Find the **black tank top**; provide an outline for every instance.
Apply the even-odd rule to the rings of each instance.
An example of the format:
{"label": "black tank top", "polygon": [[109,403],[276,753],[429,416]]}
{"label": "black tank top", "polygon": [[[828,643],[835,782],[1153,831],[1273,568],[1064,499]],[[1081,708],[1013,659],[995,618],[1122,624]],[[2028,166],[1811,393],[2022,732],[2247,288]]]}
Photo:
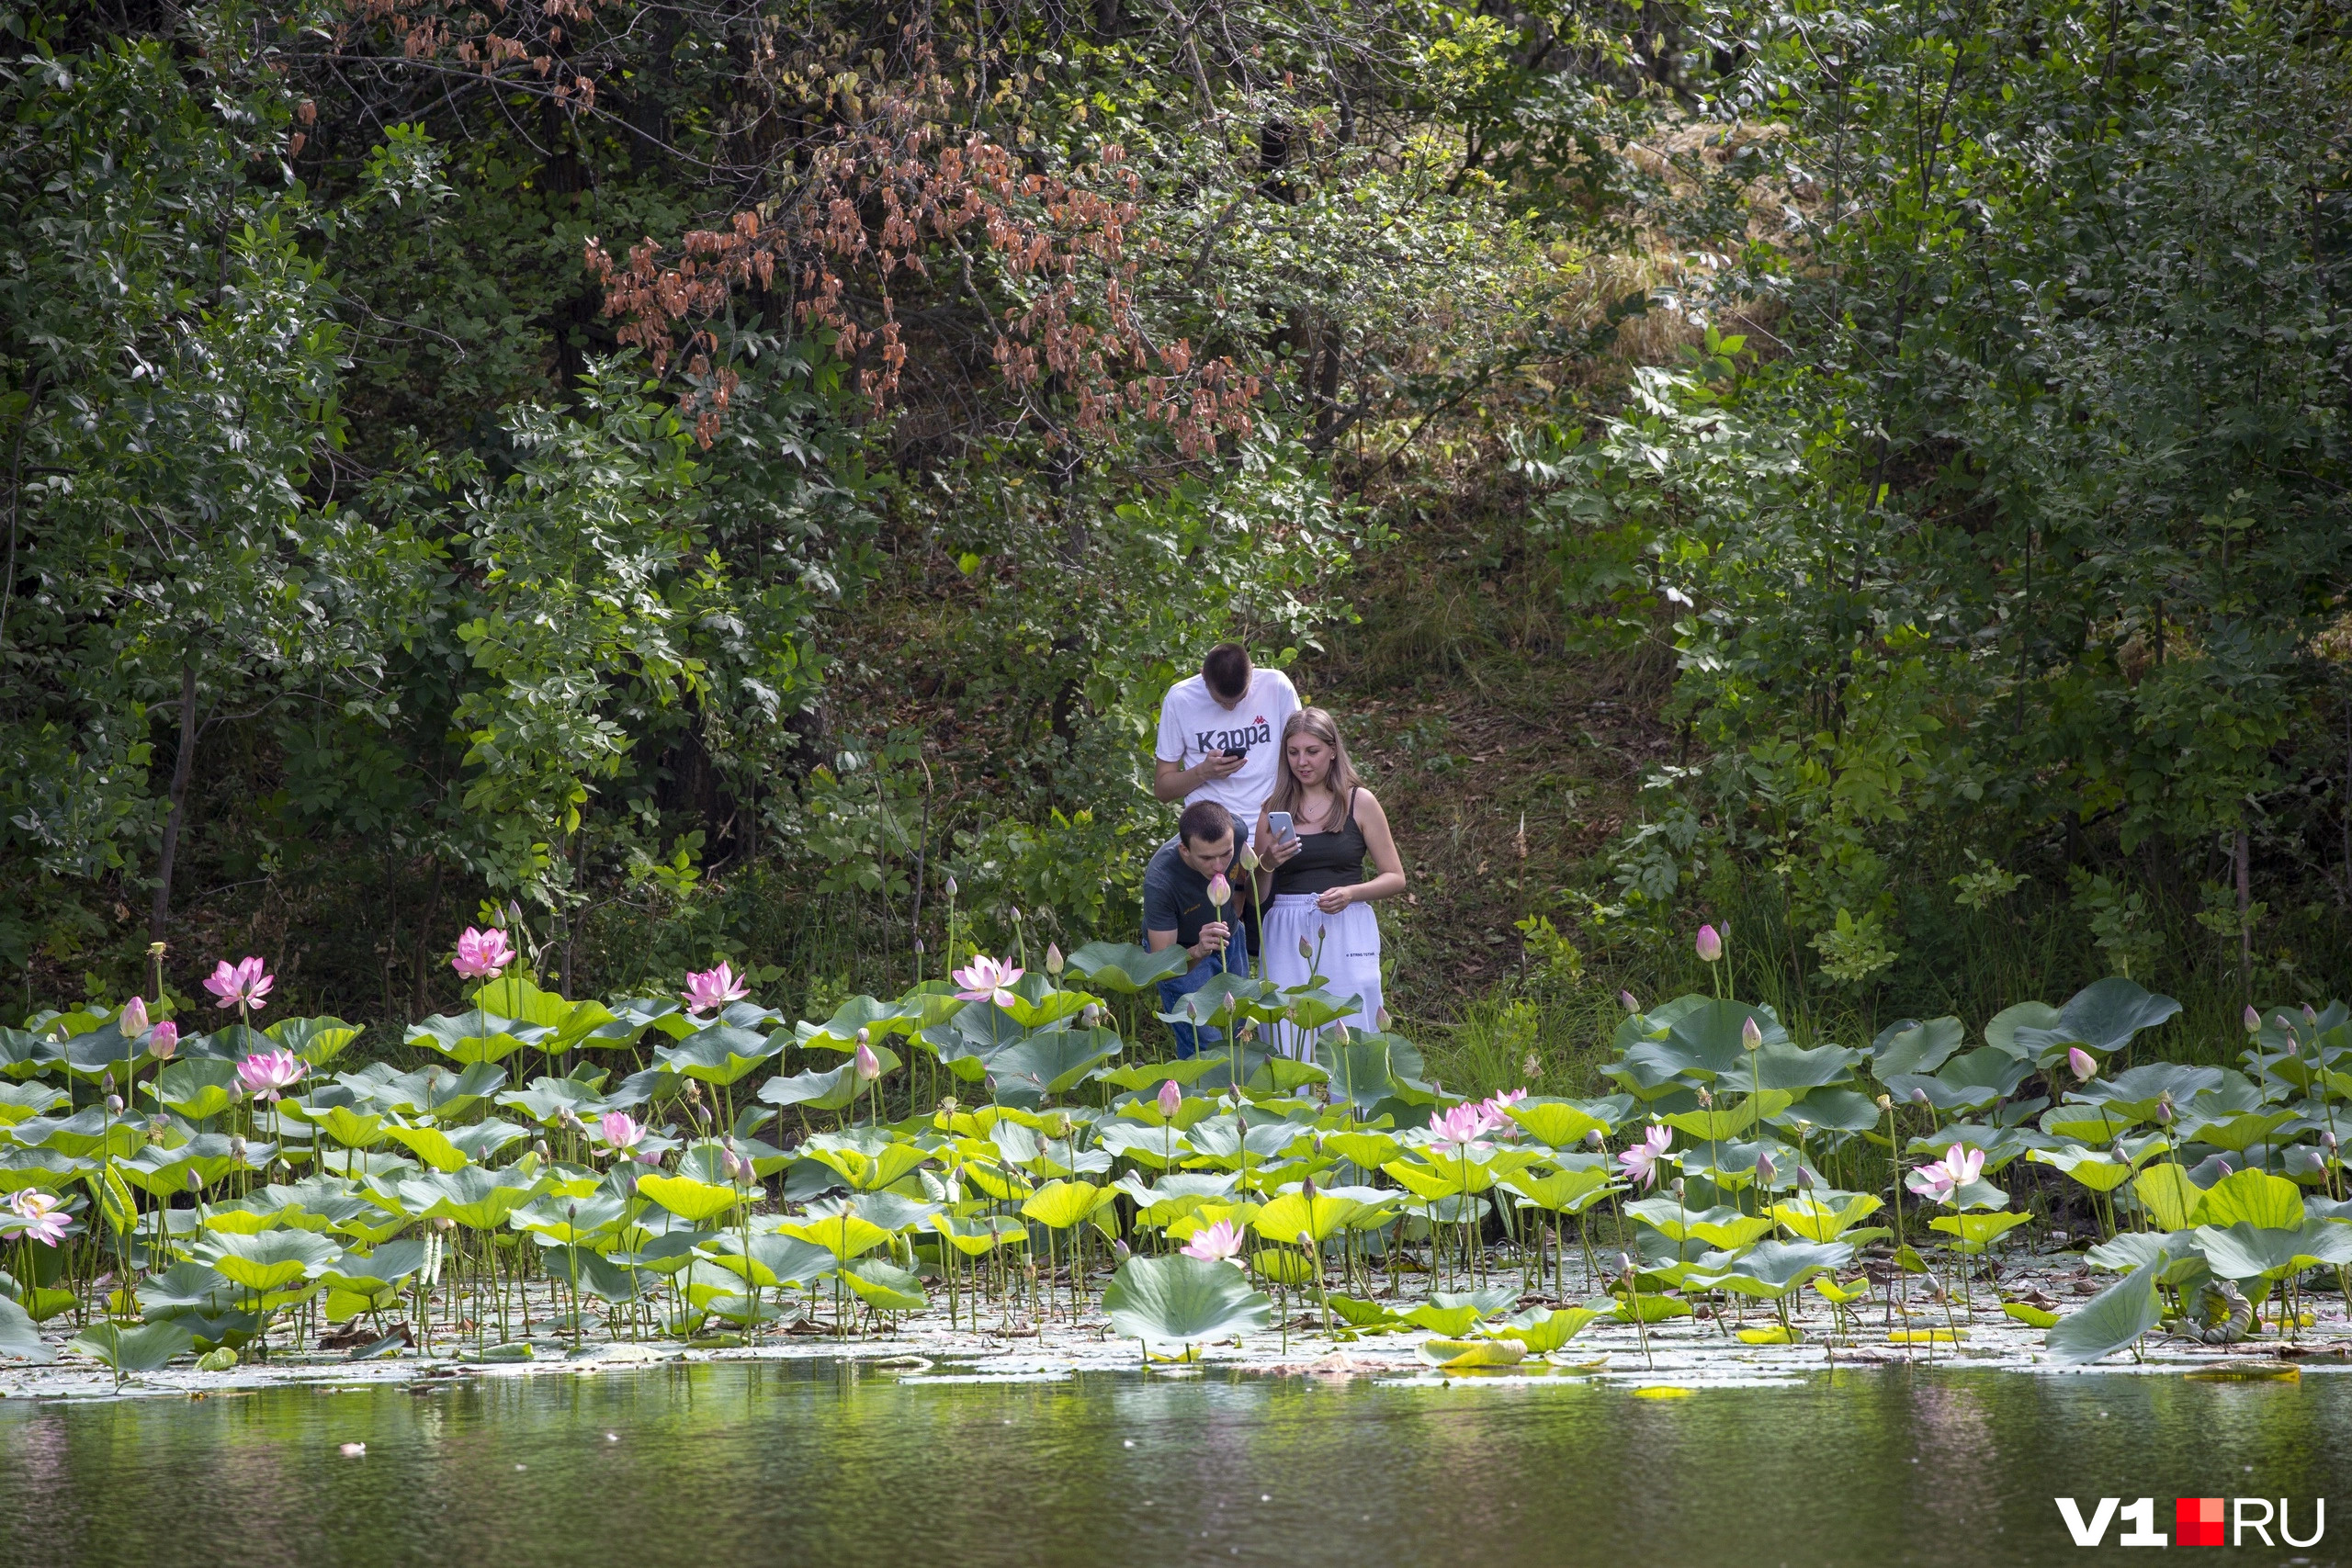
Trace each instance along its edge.
{"label": "black tank top", "polygon": [[1317,894],[1334,887],[1360,885],[1368,848],[1363,832],[1355,822],[1353,810],[1355,793],[1351,788],[1343,822],[1338,831],[1299,834],[1300,852],[1276,870],[1272,889],[1273,895]]}

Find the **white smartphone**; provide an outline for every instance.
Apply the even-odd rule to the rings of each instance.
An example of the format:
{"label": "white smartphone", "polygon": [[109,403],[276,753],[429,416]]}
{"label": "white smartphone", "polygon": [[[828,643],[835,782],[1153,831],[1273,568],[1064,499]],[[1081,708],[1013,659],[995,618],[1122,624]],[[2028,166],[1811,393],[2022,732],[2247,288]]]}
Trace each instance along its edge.
{"label": "white smartphone", "polygon": [[1295,837],[1292,813],[1276,811],[1269,813],[1268,820],[1270,831],[1276,841],[1286,841]]}

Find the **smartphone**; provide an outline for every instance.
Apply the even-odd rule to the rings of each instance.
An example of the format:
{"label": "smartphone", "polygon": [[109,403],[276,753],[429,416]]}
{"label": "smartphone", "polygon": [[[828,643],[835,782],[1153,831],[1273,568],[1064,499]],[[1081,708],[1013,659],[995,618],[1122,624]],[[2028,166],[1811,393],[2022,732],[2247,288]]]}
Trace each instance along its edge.
{"label": "smartphone", "polygon": [[1224,749],[1222,754],[1229,759],[1241,760],[1246,759],[1250,748],[1246,747],[1238,748],[1228,747]]}
{"label": "smartphone", "polygon": [[1276,841],[1287,841],[1295,836],[1292,813],[1280,811],[1268,813],[1269,829]]}

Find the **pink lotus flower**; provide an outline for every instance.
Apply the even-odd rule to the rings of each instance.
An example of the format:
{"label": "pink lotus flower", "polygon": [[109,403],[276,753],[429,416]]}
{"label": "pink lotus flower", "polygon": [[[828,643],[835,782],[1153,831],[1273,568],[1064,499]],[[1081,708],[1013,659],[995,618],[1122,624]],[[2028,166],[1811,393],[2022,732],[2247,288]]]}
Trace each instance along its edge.
{"label": "pink lotus flower", "polygon": [[2248,1033],[2257,1033],[2261,1027],[2261,1019],[2258,1011],[2253,1005],[2249,1004],[2245,1007],[2243,1017],[2244,1027]]}
{"label": "pink lotus flower", "polygon": [[2094,1058],[2086,1051],[2078,1046],[2068,1048],[2067,1056],[2068,1066],[2080,1082],[2087,1082],[2096,1075],[2098,1066]]}
{"label": "pink lotus flower", "polygon": [[1951,1203],[1959,1190],[1979,1179],[1984,1160],[1984,1153],[1956,1143],[1950,1146],[1943,1159],[1925,1166],[1908,1175],[1905,1179],[1906,1187],[1939,1202]]}
{"label": "pink lotus flower", "polygon": [[1644,1188],[1654,1185],[1658,1177],[1657,1163],[1669,1148],[1672,1141],[1672,1130],[1661,1124],[1653,1124],[1645,1131],[1643,1141],[1617,1156],[1623,1176]]}
{"label": "pink lotus flower", "polygon": [[861,1040],[854,1048],[854,1060],[855,1077],[862,1082],[871,1083],[880,1077],[881,1066],[877,1056],[869,1044]]}
{"label": "pink lotus flower", "polygon": [[461,978],[487,981],[495,979],[517,957],[503,929],[494,927],[486,931],[469,927],[460,935],[451,966]]}
{"label": "pink lotus flower", "polygon": [[10,1199],[7,1209],[19,1222],[15,1228],[18,1236],[36,1240],[53,1248],[64,1236],[71,1222],[61,1200],[51,1195],[30,1189],[22,1189]]}
{"label": "pink lotus flower", "polygon": [[1023,976],[1024,970],[984,955],[976,955],[967,967],[953,972],[952,977],[959,987],[956,994],[961,999],[972,1001],[991,1001],[1001,1007],[1009,1007],[1016,999],[1011,987]]}
{"label": "pink lotus flower", "polygon": [[1157,1095],[1158,1109],[1164,1119],[1170,1121],[1179,1113],[1182,1099],[1182,1089],[1174,1079],[1170,1078],[1163,1082]]}
{"label": "pink lotus flower", "polygon": [[1517,1136],[1521,1129],[1509,1114],[1510,1108],[1526,1098],[1529,1091],[1524,1088],[1498,1093],[1478,1103],[1478,1109],[1488,1129],[1505,1136]]}
{"label": "pink lotus flower", "polygon": [[135,1039],[146,1033],[151,1026],[149,1016],[142,998],[134,995],[123,1007],[117,1021],[119,1031],[126,1039]]}
{"label": "pink lotus flower", "polygon": [[723,961],[710,971],[688,973],[683,997],[690,1015],[719,1009],[748,995],[748,991],[727,962]]}
{"label": "pink lotus flower", "polygon": [[1713,924],[1703,924],[1697,932],[1694,944],[1697,954],[1702,961],[1712,964],[1721,960],[1724,951],[1722,940]]}
{"label": "pink lotus flower", "polygon": [[1207,886],[1207,897],[1212,906],[1221,909],[1231,898],[1231,886],[1226,875],[1220,872],[1212,877]]}
{"label": "pink lotus flower", "polygon": [[605,1143],[616,1152],[631,1149],[644,1138],[647,1129],[625,1112],[612,1111],[600,1118],[599,1130]]}
{"label": "pink lotus flower", "polygon": [[220,962],[213,976],[204,982],[204,987],[217,997],[216,1006],[224,1009],[240,1007],[257,1011],[266,1006],[265,999],[274,985],[274,978],[266,973],[264,961],[257,956],[248,956],[233,966],[224,960]]}
{"label": "pink lotus flower", "polygon": [[1239,1230],[1229,1221],[1222,1221],[1197,1230],[1182,1250],[1183,1256],[1204,1260],[1232,1260],[1242,1248],[1244,1238]]}
{"label": "pink lotus flower", "polygon": [[237,1065],[237,1074],[241,1084],[248,1093],[266,1096],[272,1101],[277,1100],[283,1091],[300,1081],[307,1070],[304,1063],[290,1051],[278,1050],[248,1055]]}
{"label": "pink lotus flower", "polygon": [[167,1020],[154,1025],[147,1039],[147,1051],[152,1057],[159,1062],[170,1060],[175,1053],[180,1035],[178,1025]]}
{"label": "pink lotus flower", "polygon": [[1777,1174],[1775,1166],[1768,1152],[1759,1154],[1756,1172],[1756,1179],[1758,1187],[1770,1187],[1774,1181]]}
{"label": "pink lotus flower", "polygon": [[1428,1125],[1436,1141],[1450,1145],[1455,1157],[1466,1159],[1486,1152],[1487,1146],[1479,1140],[1491,1129],[1481,1106],[1473,1102],[1464,1102],[1441,1114],[1432,1112]]}

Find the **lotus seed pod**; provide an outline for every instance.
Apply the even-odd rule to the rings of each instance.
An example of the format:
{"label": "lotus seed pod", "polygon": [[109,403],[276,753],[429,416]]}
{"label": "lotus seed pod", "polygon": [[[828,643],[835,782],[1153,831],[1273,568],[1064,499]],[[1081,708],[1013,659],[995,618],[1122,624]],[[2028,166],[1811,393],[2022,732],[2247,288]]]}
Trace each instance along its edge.
{"label": "lotus seed pod", "polygon": [[240,1167],[244,1166],[247,1159],[248,1146],[243,1135],[232,1135],[229,1144],[229,1153],[233,1163]]}
{"label": "lotus seed pod", "polygon": [[1600,1129],[1595,1128],[1589,1131],[1585,1138],[1588,1146],[1598,1149],[1604,1145],[1604,1137]]}
{"label": "lotus seed pod", "polygon": [[551,1151],[547,1140],[541,1138],[535,1141],[532,1150],[535,1156],[542,1164],[551,1160]]}
{"label": "lotus seed pod", "polygon": [[1090,1030],[1100,1026],[1102,1015],[1102,1008],[1097,1004],[1090,1002],[1081,1010],[1080,1016],[1081,1026]]}

